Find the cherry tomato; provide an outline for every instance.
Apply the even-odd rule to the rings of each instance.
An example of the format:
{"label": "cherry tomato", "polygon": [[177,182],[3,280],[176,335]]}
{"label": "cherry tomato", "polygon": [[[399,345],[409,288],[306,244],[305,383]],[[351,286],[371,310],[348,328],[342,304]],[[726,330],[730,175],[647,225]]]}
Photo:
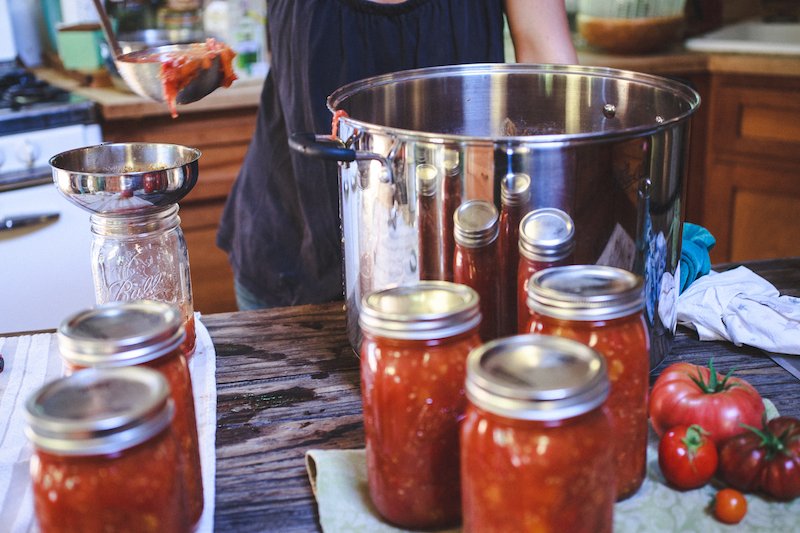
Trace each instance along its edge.
{"label": "cherry tomato", "polygon": [[665,432],[660,441],[658,452],[658,462],[664,476],[669,483],[678,489],[685,490],[701,487],[709,481],[715,472],[718,464],[718,456],[715,444],[707,436],[707,432],[701,427],[697,425],[690,426],[677,426]]}
{"label": "cherry tomato", "polygon": [[737,524],[743,519],[747,511],[747,501],[743,494],[735,489],[726,488],[721,490],[717,493],[713,504],[715,517],[720,521],[727,524]]}
{"label": "cherry tomato", "polygon": [[724,442],[720,447],[720,477],[734,488],[745,491],[761,491],[777,499],[788,501],[800,496],[800,420],[790,417],[778,417],[768,422],[759,429],[750,426],[747,431]]}
{"label": "cherry tomato", "polygon": [[651,423],[656,433],[660,435],[673,426],[698,424],[708,432],[708,437],[717,444],[732,436],[746,431],[741,424],[760,425],[764,410],[763,400],[755,388],[744,380],[731,375],[732,371],[724,376],[716,372],[710,360],[708,368],[686,363],[676,363],[666,368],[657,379],[651,391],[649,412]]}

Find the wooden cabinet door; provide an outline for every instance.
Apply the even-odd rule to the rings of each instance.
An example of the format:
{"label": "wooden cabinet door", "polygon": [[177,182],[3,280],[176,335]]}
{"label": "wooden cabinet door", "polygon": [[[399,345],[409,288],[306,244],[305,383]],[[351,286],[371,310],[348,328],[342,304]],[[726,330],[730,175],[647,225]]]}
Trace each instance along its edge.
{"label": "wooden cabinet door", "polygon": [[721,76],[712,79],[707,170],[703,194],[703,223],[718,240],[711,254],[713,262],[738,261],[800,255],[800,78],[782,77]]}

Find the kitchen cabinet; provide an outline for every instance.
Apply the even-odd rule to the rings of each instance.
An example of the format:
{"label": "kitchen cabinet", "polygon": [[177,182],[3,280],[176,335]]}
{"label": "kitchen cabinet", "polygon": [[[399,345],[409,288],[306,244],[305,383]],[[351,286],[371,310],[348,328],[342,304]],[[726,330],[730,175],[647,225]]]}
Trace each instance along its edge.
{"label": "kitchen cabinet", "polygon": [[736,261],[797,255],[800,238],[800,126],[800,70],[795,77],[755,76],[722,74],[713,76],[711,82],[709,108],[710,127],[708,131],[705,184],[703,199],[703,222],[717,238],[717,244],[712,251],[712,261]]}
{"label": "kitchen cabinet", "polygon": [[255,127],[257,106],[252,105],[234,109],[181,114],[177,120],[165,115],[130,117],[103,121],[104,141],[115,142],[150,142],[173,143],[191,146],[201,150],[198,181],[195,187],[180,203],[180,218],[189,253],[195,310],[206,314],[236,310],[232,271],[226,255],[215,243],[217,228],[227,196],[240,167]]}

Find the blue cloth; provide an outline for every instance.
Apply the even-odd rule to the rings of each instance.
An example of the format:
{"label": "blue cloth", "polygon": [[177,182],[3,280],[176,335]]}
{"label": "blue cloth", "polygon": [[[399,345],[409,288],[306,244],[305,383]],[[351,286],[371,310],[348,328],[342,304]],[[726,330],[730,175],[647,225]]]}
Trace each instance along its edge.
{"label": "blue cloth", "polygon": [[713,236],[706,228],[686,221],[683,226],[680,266],[680,294],[694,281],[700,277],[709,273],[711,265],[709,252],[717,242]]}

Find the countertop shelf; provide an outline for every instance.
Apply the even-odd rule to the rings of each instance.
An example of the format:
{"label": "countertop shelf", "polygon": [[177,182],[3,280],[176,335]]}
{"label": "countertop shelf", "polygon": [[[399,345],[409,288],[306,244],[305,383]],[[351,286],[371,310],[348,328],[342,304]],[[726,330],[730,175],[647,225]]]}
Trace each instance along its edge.
{"label": "countertop shelf", "polygon": [[[154,116],[169,116],[169,111],[166,104],[152,101],[114,86],[96,88],[83,86],[76,80],[55,69],[49,68],[35,69],[36,76],[53,85],[65,89],[82,96],[96,103],[103,121],[107,121]],[[194,103],[177,107],[180,115],[252,107],[258,106],[264,79],[245,79],[235,81],[231,87],[217,90],[201,100]]]}

